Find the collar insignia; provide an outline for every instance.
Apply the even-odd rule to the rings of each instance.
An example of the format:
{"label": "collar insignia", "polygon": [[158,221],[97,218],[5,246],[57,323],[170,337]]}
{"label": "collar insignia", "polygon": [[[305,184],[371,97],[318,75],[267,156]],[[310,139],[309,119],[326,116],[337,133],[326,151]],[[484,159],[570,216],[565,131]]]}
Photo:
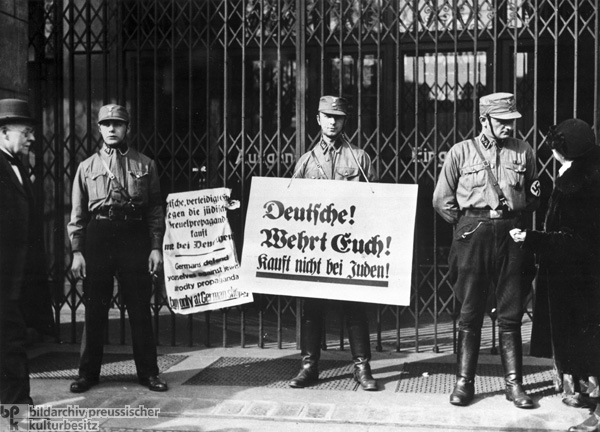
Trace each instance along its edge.
{"label": "collar insignia", "polygon": [[491,139],[484,134],[481,134],[480,140],[483,146],[487,149],[491,148],[495,143],[498,147],[500,147],[499,143],[495,142],[497,141],[493,139]]}

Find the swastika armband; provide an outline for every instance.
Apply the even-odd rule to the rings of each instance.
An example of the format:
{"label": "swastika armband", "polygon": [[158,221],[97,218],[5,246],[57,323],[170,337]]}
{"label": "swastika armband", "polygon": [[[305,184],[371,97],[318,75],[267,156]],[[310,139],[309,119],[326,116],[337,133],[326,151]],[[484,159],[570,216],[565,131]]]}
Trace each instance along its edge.
{"label": "swastika armband", "polygon": [[531,185],[530,190],[531,194],[536,197],[539,197],[541,193],[541,186],[539,180],[535,180]]}

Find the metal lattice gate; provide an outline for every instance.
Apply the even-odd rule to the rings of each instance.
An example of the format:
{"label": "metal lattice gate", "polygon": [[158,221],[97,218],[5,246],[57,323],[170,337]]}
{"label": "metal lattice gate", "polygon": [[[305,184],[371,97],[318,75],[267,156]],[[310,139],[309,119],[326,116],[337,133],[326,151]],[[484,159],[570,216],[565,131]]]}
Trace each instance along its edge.
{"label": "metal lattice gate", "polygon": [[[241,248],[245,205],[253,175],[290,177],[296,158],[319,137],[314,116],[319,96],[325,93],[348,97],[353,114],[347,128],[352,141],[372,154],[381,182],[420,184],[411,306],[371,306],[379,350],[388,342],[394,349],[444,345],[442,323],[456,323],[457,305],[446,276],[451,227],[435,216],[430,199],[445,154],[452,144],[477,133],[476,97],[489,91],[515,92],[522,117],[516,134],[535,147],[546,202],[557,170],[549,151],[540,146],[548,126],[575,115],[599,128],[599,0],[170,0],[30,0],[30,80],[35,99],[43,102],[43,152],[37,154],[33,174],[43,200],[57,319],[68,320],[71,334],[58,336],[77,342],[77,319],[82,309],[81,288],[66,275],[70,260],[65,228],[69,218],[71,185],[77,165],[100,144],[94,116],[101,105],[111,102],[125,104],[132,114],[132,143],[157,161],[164,194],[204,187],[229,187],[244,206],[231,222]],[[183,318],[171,314],[158,286],[152,304],[160,343],[210,344],[220,338],[223,345],[294,341],[298,299],[261,295],[253,305]],[[113,306],[121,329],[121,343],[125,342],[125,311],[116,289]],[[539,226],[543,208],[531,222]]]}

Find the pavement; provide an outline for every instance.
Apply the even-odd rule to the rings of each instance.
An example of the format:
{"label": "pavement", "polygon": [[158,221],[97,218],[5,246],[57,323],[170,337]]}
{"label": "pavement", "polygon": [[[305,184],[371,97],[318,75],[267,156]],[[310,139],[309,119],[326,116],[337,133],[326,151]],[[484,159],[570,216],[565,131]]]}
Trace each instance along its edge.
{"label": "pavement", "polygon": [[[359,388],[350,391],[308,388],[293,389],[283,385],[277,388],[261,385],[235,385],[235,377],[229,377],[227,385],[183,385],[191,378],[221,358],[258,359],[294,359],[292,375],[300,369],[299,354],[294,344],[287,344],[283,347],[208,347],[158,346],[159,355],[186,356],[160,375],[169,382],[169,391],[162,393],[152,392],[137,383],[134,378],[122,381],[104,380],[86,393],[74,394],[69,391],[70,379],[31,379],[32,397],[38,407],[122,408],[131,407],[159,408],[158,416],[141,418],[122,418],[110,415],[97,420],[101,431],[136,431],[141,430],[223,432],[289,432],[304,431],[326,432],[449,431],[566,431],[569,426],[579,424],[589,416],[589,410],[570,408],[561,403],[561,395],[540,393],[533,397],[537,407],[530,410],[517,409],[498,391],[476,395],[474,402],[468,408],[450,405],[447,392],[400,392],[397,385],[406,363],[415,362],[456,363],[451,346],[443,346],[441,352],[385,349],[381,352],[373,352],[372,369],[381,389],[376,392],[365,392]],[[29,350],[30,359],[52,352],[78,353],[79,344],[44,342],[35,344]],[[341,350],[333,343],[322,354],[322,360],[351,362],[349,349]],[[499,365],[500,359],[485,348],[480,356],[479,365]],[[524,365],[552,367],[548,359],[524,357]],[[131,353],[130,345],[106,345],[105,353]],[[82,431],[92,430],[88,423]]]}

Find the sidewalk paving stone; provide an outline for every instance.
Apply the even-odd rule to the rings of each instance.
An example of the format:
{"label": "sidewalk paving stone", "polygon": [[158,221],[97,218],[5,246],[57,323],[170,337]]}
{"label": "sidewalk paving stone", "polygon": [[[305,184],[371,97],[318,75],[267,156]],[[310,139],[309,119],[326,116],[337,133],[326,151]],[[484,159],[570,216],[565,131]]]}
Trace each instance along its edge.
{"label": "sidewalk paving stone", "polygon": [[[365,392],[361,390],[329,391],[315,388],[297,389],[256,385],[238,386],[202,385],[183,384],[223,357],[247,359],[249,364],[258,359],[294,359],[299,367],[299,352],[293,349],[262,349],[256,348],[206,348],[187,351],[179,349],[174,350],[185,358],[161,374],[169,382],[170,390],[165,393],[152,392],[133,381],[101,380],[100,384],[84,394],[76,395],[69,392],[67,379],[32,379],[32,393],[36,403],[59,406],[76,405],[83,407],[109,407],[140,406],[160,408],[159,417],[134,419],[110,418],[101,420],[102,431],[156,430],[161,431],[243,432],[299,431],[332,432],[385,432],[393,430],[412,431],[565,431],[568,427],[584,420],[588,414],[587,410],[570,408],[563,405],[559,394],[534,395],[538,407],[532,410],[519,410],[506,400],[501,392],[479,394],[470,407],[456,407],[448,404],[448,394],[397,392],[398,383],[402,376],[404,364],[412,362],[453,363],[456,357],[451,353],[431,353],[390,352],[374,353],[372,363],[374,375],[380,382],[381,391]],[[323,353],[324,360],[337,364],[342,361],[350,363],[349,351],[328,350]],[[525,357],[526,366],[551,366],[549,360]],[[482,354],[480,364],[498,366],[499,356]],[[170,353],[169,348],[161,347],[160,351],[164,354]],[[47,350],[57,350],[56,345],[49,344]]]}

